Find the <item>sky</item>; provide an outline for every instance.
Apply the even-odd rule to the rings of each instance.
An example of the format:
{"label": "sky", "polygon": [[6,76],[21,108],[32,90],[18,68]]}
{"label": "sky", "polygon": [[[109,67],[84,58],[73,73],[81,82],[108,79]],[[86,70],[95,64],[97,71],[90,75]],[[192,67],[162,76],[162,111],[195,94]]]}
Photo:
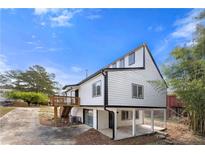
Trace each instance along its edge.
{"label": "sky", "polygon": [[56,75],[56,79],[62,85],[69,84],[73,84],[78,82],[85,78],[85,70],[88,70],[89,75],[95,72],[131,50],[137,47],[143,43],[147,43],[150,50],[159,67],[166,63],[171,51],[177,46],[182,45],[190,45],[193,41],[193,33],[198,22],[192,19],[202,11],[202,9],[44,9],[0,9],[0,72],[2,72],[13,69],[25,70],[30,66],[38,64],[46,68],[47,71]]}

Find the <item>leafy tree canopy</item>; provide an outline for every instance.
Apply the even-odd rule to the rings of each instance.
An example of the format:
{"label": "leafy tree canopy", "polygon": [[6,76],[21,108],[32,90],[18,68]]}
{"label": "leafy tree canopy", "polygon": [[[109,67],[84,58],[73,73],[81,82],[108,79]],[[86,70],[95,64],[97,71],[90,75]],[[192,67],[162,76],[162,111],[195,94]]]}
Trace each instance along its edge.
{"label": "leafy tree canopy", "polygon": [[20,91],[24,91],[29,92],[27,91],[34,92],[39,92],[44,93],[50,95],[54,94],[54,91],[57,90],[57,84],[58,84],[55,80],[55,74],[49,73],[43,67],[38,65],[34,65],[34,66],[27,68],[29,69],[25,71],[15,70],[11,70],[4,73],[5,74],[0,74],[0,86],[6,88],[8,88]]}
{"label": "leafy tree canopy", "polygon": [[[175,92],[180,99],[182,99],[186,106],[187,111],[190,119],[190,126],[194,132],[205,135],[205,78],[205,29],[204,25],[198,25],[196,31],[196,36],[192,46],[184,47],[178,47],[174,49],[171,53],[173,59],[170,63],[166,65],[164,72],[166,76],[168,82]],[[205,18],[205,11],[200,14],[200,16],[195,20],[201,20]]]}
{"label": "leafy tree canopy", "polygon": [[31,103],[38,104],[40,104],[47,105],[48,101],[48,96],[42,93],[30,92],[14,91],[9,91],[11,92],[7,92],[6,95],[7,98],[18,99],[22,100],[28,103],[29,107]]}

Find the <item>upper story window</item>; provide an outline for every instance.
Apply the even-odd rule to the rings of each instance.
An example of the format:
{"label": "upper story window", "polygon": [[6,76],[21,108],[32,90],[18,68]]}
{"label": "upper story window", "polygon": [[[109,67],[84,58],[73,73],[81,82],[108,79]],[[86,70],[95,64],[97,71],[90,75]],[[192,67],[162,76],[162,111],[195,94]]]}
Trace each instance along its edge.
{"label": "upper story window", "polygon": [[135,52],[134,52],[130,54],[129,57],[129,65],[131,65],[135,63]]}
{"label": "upper story window", "polygon": [[117,66],[116,62],[112,64],[112,68],[116,68]]}
{"label": "upper story window", "polygon": [[119,63],[119,67],[121,68],[125,67],[125,64],[124,59],[125,58],[121,59]]}
{"label": "upper story window", "polygon": [[95,82],[92,86],[92,96],[95,97],[101,96],[101,81],[99,81]]}
{"label": "upper story window", "polygon": [[133,84],[132,85],[132,98],[141,99],[145,98],[144,97],[144,89],[143,85]]}

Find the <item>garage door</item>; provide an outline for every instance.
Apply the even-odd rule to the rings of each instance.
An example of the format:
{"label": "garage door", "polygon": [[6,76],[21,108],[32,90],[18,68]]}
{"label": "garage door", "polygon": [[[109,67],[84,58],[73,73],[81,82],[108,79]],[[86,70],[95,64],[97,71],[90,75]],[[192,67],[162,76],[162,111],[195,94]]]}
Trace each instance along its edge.
{"label": "garage door", "polygon": [[85,109],[83,110],[84,116],[84,123],[90,126],[91,127],[93,127],[93,110],[89,109]]}

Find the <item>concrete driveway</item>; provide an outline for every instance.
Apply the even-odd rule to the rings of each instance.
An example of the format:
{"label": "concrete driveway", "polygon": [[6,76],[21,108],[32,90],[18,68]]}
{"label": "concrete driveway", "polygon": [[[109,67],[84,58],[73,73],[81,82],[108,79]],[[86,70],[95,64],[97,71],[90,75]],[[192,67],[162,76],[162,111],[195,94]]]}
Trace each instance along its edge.
{"label": "concrete driveway", "polygon": [[75,144],[75,137],[80,134],[90,129],[90,127],[83,125],[74,126],[61,128],[53,127],[49,127],[40,125],[38,115],[39,108],[18,108],[14,110],[13,110],[7,114],[0,118],[0,144],[18,144],[22,145],[21,144],[25,145],[26,144],[30,145],[55,144]]}

